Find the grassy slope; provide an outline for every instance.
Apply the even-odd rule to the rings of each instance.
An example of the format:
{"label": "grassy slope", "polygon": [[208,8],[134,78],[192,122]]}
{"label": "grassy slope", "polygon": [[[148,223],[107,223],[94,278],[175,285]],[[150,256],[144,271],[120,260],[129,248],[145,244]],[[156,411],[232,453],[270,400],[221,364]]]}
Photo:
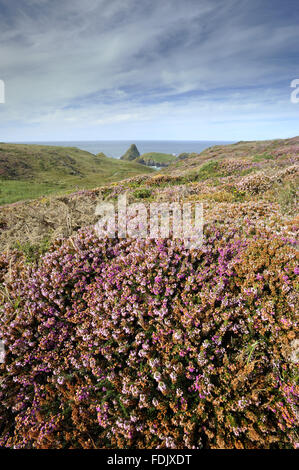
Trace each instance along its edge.
{"label": "grassy slope", "polygon": [[8,144],[0,143],[0,205],[27,199],[31,199],[52,194],[65,193],[65,192],[96,187],[108,182],[118,181],[128,177],[151,172],[152,170],[135,162],[122,161],[107,157],[103,154],[95,155],[77,148],[69,147],[44,146],[38,145]]}
{"label": "grassy slope", "polygon": [[150,152],[148,153],[142,154],[139,158],[134,161],[137,161],[154,162],[158,164],[169,164],[176,161],[177,157],[171,154],[160,153],[156,152]]}
{"label": "grassy slope", "polygon": [[[177,201],[178,197],[183,201],[200,201],[204,203],[204,216],[206,221],[212,220],[217,222],[229,219],[238,226],[244,224],[244,216],[255,220],[262,212],[263,222],[272,220],[273,224],[287,225],[296,213],[296,186],[298,178],[299,137],[291,139],[262,142],[241,142],[234,145],[213,147],[199,154],[177,162],[158,172],[153,170],[149,175],[136,176],[119,182],[109,183],[101,187],[98,180],[93,190],[79,191],[63,196],[52,196],[5,206],[0,209],[0,252],[18,244],[32,246],[39,245],[50,239],[75,233],[80,227],[96,223],[95,207],[98,200],[114,201],[118,194],[122,194],[127,191],[130,203],[141,201],[147,203],[153,201],[168,202]],[[131,168],[133,163],[123,162]],[[148,169],[142,165],[143,174]]]}
{"label": "grassy slope", "polygon": [[271,159],[271,154],[281,148],[287,156],[289,148],[293,154],[293,147],[298,146],[299,138],[295,137],[290,139],[281,139],[261,141],[243,141],[228,145],[217,145],[206,149],[199,154],[193,153],[189,155],[186,159],[176,161],[169,165],[165,172],[173,174],[188,174],[198,170],[205,163],[212,161],[220,161],[226,159],[244,159],[248,158],[254,161],[259,161]]}

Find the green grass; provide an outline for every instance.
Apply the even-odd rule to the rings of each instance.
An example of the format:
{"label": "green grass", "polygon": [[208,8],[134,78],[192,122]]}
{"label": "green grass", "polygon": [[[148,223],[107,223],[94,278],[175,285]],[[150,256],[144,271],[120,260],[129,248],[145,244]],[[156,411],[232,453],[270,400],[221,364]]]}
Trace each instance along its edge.
{"label": "green grass", "polygon": [[257,162],[265,160],[273,160],[274,157],[272,155],[264,153],[265,154],[255,155],[252,160],[252,161]]}
{"label": "green grass", "polygon": [[209,161],[211,162],[204,163],[198,170],[190,172],[188,175],[190,181],[202,181],[211,178],[215,178],[215,185],[217,182],[216,178],[220,178],[224,176],[223,172],[220,170],[218,161]]}
{"label": "green grass", "polygon": [[133,196],[138,199],[146,199],[150,197],[151,197],[152,191],[146,188],[139,188],[141,189],[137,189],[133,192]]}
{"label": "green grass", "polygon": [[33,199],[38,197],[65,192],[75,191],[79,189],[90,189],[111,182],[115,182],[138,175],[150,173],[154,170],[135,162],[123,161],[107,157],[103,154],[95,155],[79,149],[71,147],[13,144],[0,144],[0,205],[15,202],[21,200]]}
{"label": "green grass", "polygon": [[284,185],[279,189],[278,194],[278,201],[282,209],[287,213],[292,212],[294,209],[297,203],[297,196],[298,180],[296,185],[294,182],[290,182]]}
{"label": "green grass", "polygon": [[169,164],[177,160],[177,157],[171,154],[160,153],[156,152],[149,152],[151,153],[146,153],[141,155],[136,161],[154,162],[158,164]]}
{"label": "green grass", "polygon": [[39,258],[41,256],[46,253],[49,249],[51,244],[50,242],[50,238],[47,236],[37,244],[32,244],[28,242],[23,243],[17,242],[14,244],[14,248],[18,249],[20,251],[24,254],[25,259],[27,263],[32,263],[36,262]]}
{"label": "green grass", "polygon": [[35,199],[39,197],[53,194],[57,194],[66,190],[66,185],[61,184],[53,182],[54,183],[39,183],[32,181],[0,180],[0,205],[8,204],[22,200]]}

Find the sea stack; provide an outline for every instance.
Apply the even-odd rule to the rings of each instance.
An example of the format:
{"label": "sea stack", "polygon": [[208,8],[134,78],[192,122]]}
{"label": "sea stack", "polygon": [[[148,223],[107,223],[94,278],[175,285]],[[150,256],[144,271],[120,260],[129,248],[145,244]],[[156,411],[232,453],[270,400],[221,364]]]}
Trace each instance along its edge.
{"label": "sea stack", "polygon": [[139,157],[140,157],[140,154],[135,144],[132,144],[128,150],[127,150],[125,154],[120,157],[121,160],[125,160],[130,161],[134,160]]}

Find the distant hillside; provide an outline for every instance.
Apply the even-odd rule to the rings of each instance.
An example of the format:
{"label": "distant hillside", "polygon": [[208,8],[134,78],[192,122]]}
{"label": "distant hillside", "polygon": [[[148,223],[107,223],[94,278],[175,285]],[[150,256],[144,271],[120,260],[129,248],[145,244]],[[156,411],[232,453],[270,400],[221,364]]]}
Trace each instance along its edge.
{"label": "distant hillside", "polygon": [[138,158],[133,161],[149,166],[164,167],[165,167],[174,162],[177,161],[177,157],[171,154],[160,153],[154,152],[150,152],[152,153],[147,153],[143,154]]}
{"label": "distant hillside", "polygon": [[246,161],[253,163],[253,168],[261,166],[271,167],[276,165],[279,161],[281,166],[288,156],[292,156],[295,158],[299,156],[299,137],[295,137],[288,139],[282,139],[259,141],[241,141],[234,144],[224,145],[215,145],[204,150],[199,154],[194,153],[188,154],[181,154],[164,172],[174,174],[195,175],[204,163],[227,160],[241,160]]}
{"label": "distant hillside", "polygon": [[[251,221],[262,220],[262,225],[266,219],[273,229],[277,224],[287,230],[291,230],[298,224],[295,220],[298,198],[297,194],[299,171],[298,159],[299,155],[299,137],[293,139],[258,142],[241,142],[233,145],[215,146],[205,150],[200,154],[192,154],[181,160],[176,161],[163,170],[156,171],[135,163],[108,159],[104,155],[95,157],[87,153],[87,161],[97,158],[101,161],[98,165],[102,172],[88,178],[88,187],[93,189],[74,191],[70,194],[40,198],[33,201],[21,202],[2,207],[0,213],[0,251],[18,244],[28,247],[40,245],[46,240],[75,233],[80,227],[96,223],[95,206],[98,200],[114,201],[118,194],[123,194],[126,190],[130,202],[141,201],[147,204],[152,201],[169,202],[180,200],[187,201],[201,201],[204,205],[205,221],[221,223],[225,220],[238,226],[244,225],[244,217],[248,217]],[[22,180],[21,184],[28,193],[33,184]],[[131,173],[146,173],[147,170],[152,173],[135,176]],[[110,181],[127,177],[120,183]],[[86,153],[76,149],[72,154],[78,154]],[[19,193],[19,199],[25,199],[24,194]],[[16,181],[5,181],[6,186],[10,182],[15,185]],[[81,187],[87,186],[83,178]],[[10,198],[17,197],[12,191]],[[75,179],[80,179],[74,176],[69,176]],[[53,192],[53,183],[50,188]]]}
{"label": "distant hillside", "polygon": [[125,154],[121,156],[120,160],[131,161],[147,166],[152,167],[165,167],[177,160],[177,157],[171,154],[162,153],[156,152],[151,152],[145,153],[141,155],[138,149],[134,143],[129,148],[125,153]]}
{"label": "distant hillside", "polygon": [[96,187],[108,182],[118,181],[130,177],[151,172],[152,170],[135,162],[122,161],[107,157],[103,154],[94,155],[88,152],[72,147],[65,147],[0,143],[0,204],[14,202],[22,199],[35,198],[43,195],[88,188]]}

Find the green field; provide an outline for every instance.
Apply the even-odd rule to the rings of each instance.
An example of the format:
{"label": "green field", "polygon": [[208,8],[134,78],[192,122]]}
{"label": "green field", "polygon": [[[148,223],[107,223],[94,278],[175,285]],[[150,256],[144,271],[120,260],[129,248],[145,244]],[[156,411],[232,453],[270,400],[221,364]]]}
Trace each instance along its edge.
{"label": "green field", "polygon": [[150,173],[154,171],[148,167],[135,162],[123,161],[107,157],[103,154],[95,155],[77,148],[36,145],[14,144],[8,144],[0,143],[0,205],[11,203],[21,200],[32,199],[46,195],[64,193],[81,189],[88,189],[100,186],[106,183],[119,181],[137,175]]}
{"label": "green field", "polygon": [[156,152],[148,152],[150,153],[145,153],[143,154],[138,158],[133,161],[137,162],[142,163],[146,165],[154,166],[154,165],[158,166],[161,165],[166,166],[176,161],[177,157],[171,154],[160,153]]}

